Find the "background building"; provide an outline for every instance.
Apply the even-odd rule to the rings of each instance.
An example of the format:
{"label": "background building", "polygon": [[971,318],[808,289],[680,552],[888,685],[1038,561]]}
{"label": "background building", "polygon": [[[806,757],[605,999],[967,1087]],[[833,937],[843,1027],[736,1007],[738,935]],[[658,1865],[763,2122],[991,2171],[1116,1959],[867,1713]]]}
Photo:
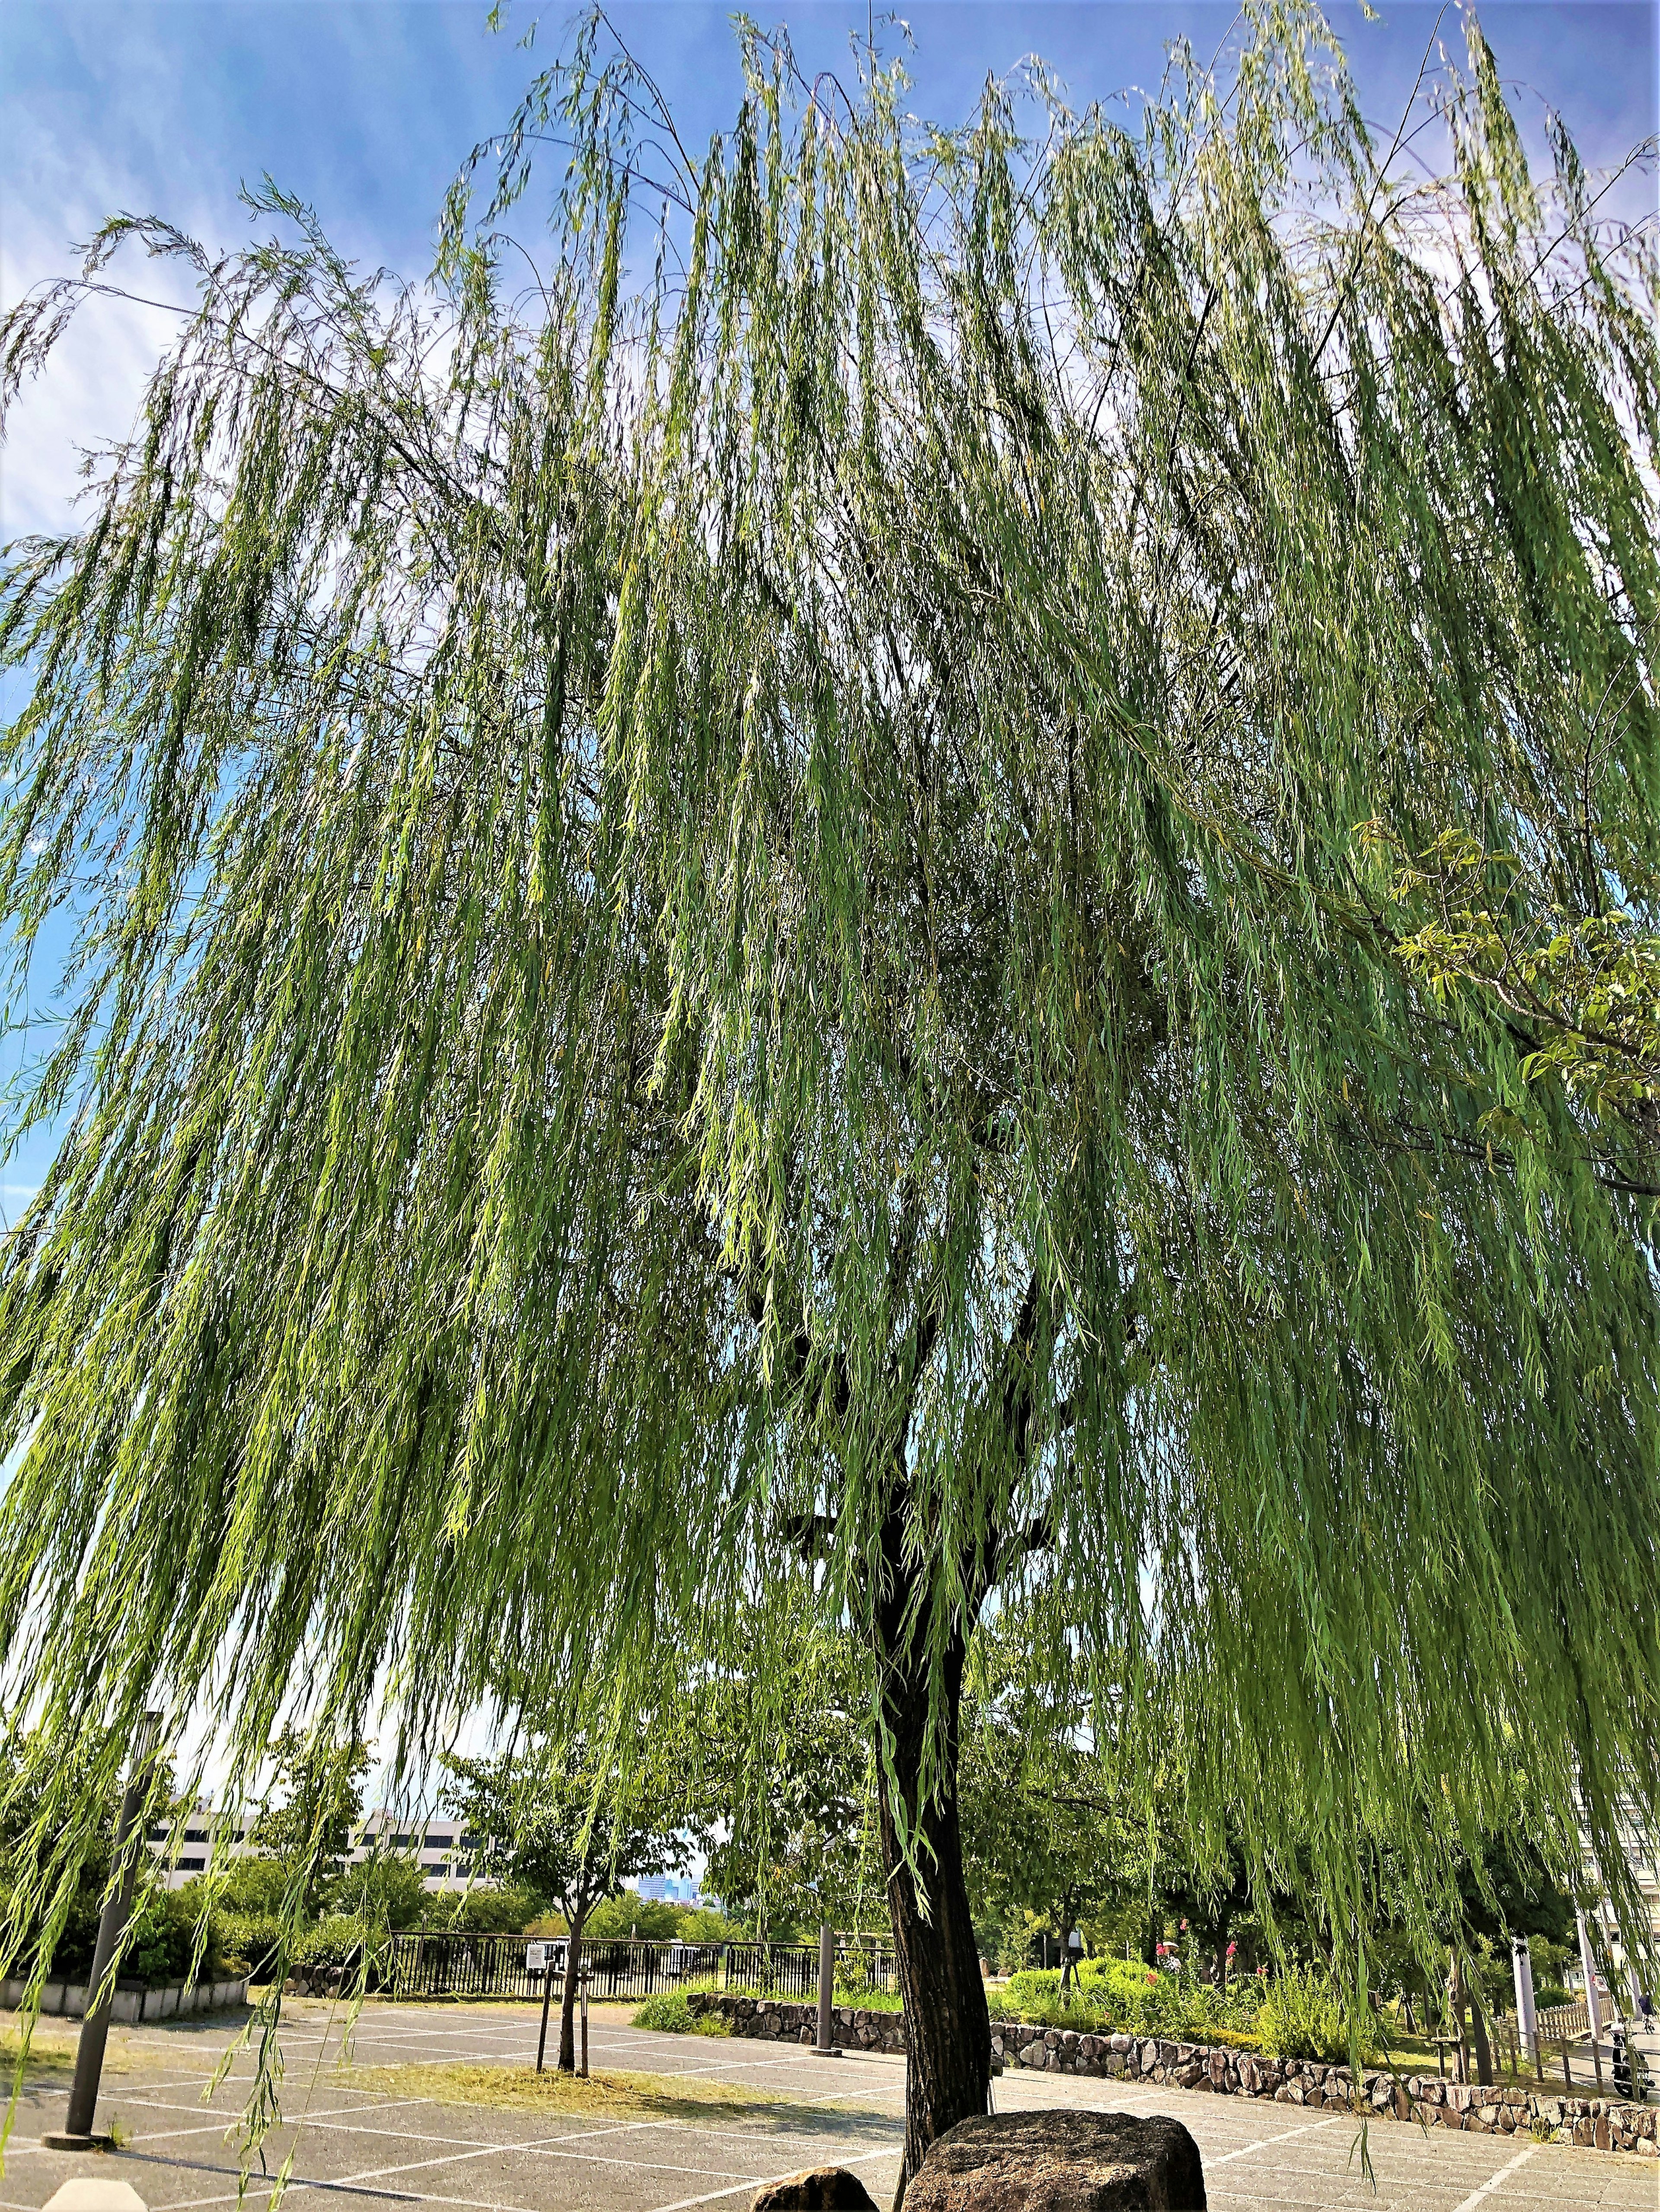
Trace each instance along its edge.
{"label": "background building", "polygon": [[[348,1859],[336,1863],[333,1871],[343,1871],[346,1863],[361,1863],[375,1850],[395,1852],[412,1858],[420,1868],[424,1887],[435,1893],[464,1889],[472,1874],[477,1839],[453,1817],[435,1817],[422,1822],[381,1807],[362,1815]],[[175,1889],[204,1872],[221,1832],[222,1817],[205,1801],[199,1801],[173,1829],[161,1824],[149,1829],[147,1840],[154,1855],[173,1860],[166,1877],[167,1887]],[[226,1828],[225,1844],[233,1857],[246,1855],[252,1816],[246,1816]]]}

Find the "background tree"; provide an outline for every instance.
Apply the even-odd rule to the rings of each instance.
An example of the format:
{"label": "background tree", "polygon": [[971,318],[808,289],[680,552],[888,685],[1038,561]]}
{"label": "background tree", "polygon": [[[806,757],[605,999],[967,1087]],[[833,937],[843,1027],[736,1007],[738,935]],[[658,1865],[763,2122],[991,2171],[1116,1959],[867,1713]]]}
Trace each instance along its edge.
{"label": "background tree", "polygon": [[1148,1881],[1148,1838],[1132,1793],[1123,1789],[1094,1742],[1087,1705],[1064,1680],[1058,1692],[1047,1671],[1033,1678],[1025,1662],[1021,1624],[998,1624],[998,1633],[982,1633],[964,1713],[958,1782],[967,1887],[976,1922],[1004,1929],[1010,1966],[1034,1932],[1054,1933],[1061,1947],[1063,1989],[1073,1968],[1070,1935],[1084,1923],[1134,1917],[1146,1924],[1153,1908]]}
{"label": "background tree", "polygon": [[[591,20],[451,198],[435,285],[405,291],[344,265],[303,208],[269,195],[270,242],[222,255],[125,218],[98,238],[84,283],[128,240],[168,258],[199,293],[128,446],[104,459],[82,531],[10,555],[0,647],[28,692],[4,738],[0,888],[22,982],[47,920],[73,918],[63,1028],[21,1093],[14,1131],[70,1113],[60,1152],[0,1260],[0,1448],[16,1455],[0,1518],[0,1632],[17,1692],[61,1758],[31,1838],[76,1832],[79,1742],[105,1763],[148,1696],[215,1724],[243,1775],[297,1688],[337,1741],[388,1683],[412,1744],[480,1698],[547,1713],[586,1685],[632,1714],[690,1637],[740,1654],[757,1592],[788,1592],[867,1649],[879,1832],[909,2029],[906,2161],[986,2099],[989,2057],[956,1793],[963,1684],[973,1628],[992,1594],[1039,1586],[1067,1667],[1122,1693],[1125,1744],[1179,1769],[1201,1864],[1226,1812],[1258,1886],[1292,1834],[1360,1995],[1371,1858],[1387,1837],[1425,1899],[1493,1813],[1518,1747],[1552,1857],[1575,1851],[1575,1792],[1613,1878],[1617,1802],[1660,1802],[1660,1463],[1649,1127],[1547,1065],[1539,1013],[1428,975],[1396,910],[1402,855],[1525,853],[1505,927],[1535,931],[1651,880],[1657,836],[1657,360],[1643,245],[1610,231],[1566,137],[1534,179],[1479,30],[1430,130],[1374,143],[1321,18],[1291,3],[1256,10],[1211,72],[1183,49],[1128,127],[1028,73],[948,131],[909,120],[902,78],[869,57],[852,88],[800,83],[785,48],[744,33],[748,93],[731,131],[693,162],[650,86]],[[47,372],[76,284],[21,302],[3,331],[7,377]],[[528,164],[546,135],[570,146],[538,250]]]}
{"label": "background tree", "polygon": [[408,1854],[376,1846],[364,1860],[348,1864],[326,1884],[320,1899],[321,1911],[360,1919],[370,1933],[399,1932],[428,1924],[430,1900],[418,1863]]}
{"label": "background tree", "polygon": [[276,1862],[283,1870],[283,1892],[297,1891],[303,1916],[313,1918],[319,1909],[325,1884],[340,1876],[357,1838],[362,1819],[362,1781],[369,1765],[368,1747],[363,1741],[331,1742],[289,1726],[275,1739],[268,1751],[272,1771],[265,1797],[248,1831],[246,1844],[250,1854]]}
{"label": "background tree", "polygon": [[617,1799],[611,1762],[579,1736],[556,1748],[544,1743],[481,1759],[449,1757],[447,1801],[476,1837],[475,1865],[488,1877],[522,1887],[558,1906],[568,1929],[560,2023],[558,2068],[575,2072],[575,2021],[585,1925],[595,1903],[618,1892],[624,1879],[683,1865],[686,1847],[663,1830],[660,1809]]}
{"label": "background tree", "polygon": [[682,1782],[685,1826],[706,1856],[705,1886],[763,1939],[815,1936],[822,1921],[847,1931],[887,1924],[876,1822],[867,1651],[854,1637],[829,1629],[794,1607],[774,1622],[757,1611],[751,1651],[732,1661],[716,1656],[694,1666],[684,1695],[664,1713],[660,1762]]}

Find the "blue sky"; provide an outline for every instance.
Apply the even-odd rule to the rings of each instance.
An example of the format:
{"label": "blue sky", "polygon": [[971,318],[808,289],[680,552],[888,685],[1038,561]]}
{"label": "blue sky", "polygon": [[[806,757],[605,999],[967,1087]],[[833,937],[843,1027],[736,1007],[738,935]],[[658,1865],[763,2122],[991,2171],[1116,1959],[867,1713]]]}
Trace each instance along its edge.
{"label": "blue sky", "polygon": [[[212,244],[232,245],[246,233],[237,187],[265,173],[315,206],[335,241],[359,258],[414,276],[427,265],[435,211],[461,156],[506,118],[530,70],[557,48],[571,16],[561,7],[538,16],[520,0],[505,33],[489,30],[483,0],[7,0],[0,10],[0,295],[8,304],[27,286],[69,265],[69,246],[117,208],[161,214]],[[915,106],[940,120],[961,118],[984,78],[1035,51],[1054,65],[1077,100],[1157,82],[1164,41],[1182,32],[1208,50],[1227,32],[1234,11],[1211,0],[1052,0],[1024,8],[994,0],[923,0],[903,11],[914,34]],[[1547,103],[1560,108],[1594,167],[1616,159],[1657,126],[1655,0],[1489,0],[1482,16],[1523,118],[1536,130]],[[74,482],[74,442],[123,429],[166,324],[154,316],[109,307],[65,356],[54,393],[35,395],[18,416],[0,474],[0,535],[61,523]],[[689,144],[730,118],[738,77],[727,10],[690,0],[627,0],[614,11],[617,28],[666,89]],[[1351,4],[1332,9],[1372,118],[1392,125],[1435,25],[1456,51],[1462,44],[1456,9],[1383,0],[1376,21]],[[867,24],[866,0],[813,0],[752,10],[762,22],[785,21],[807,67],[846,68],[849,35]],[[519,41],[536,25],[533,56]]]}

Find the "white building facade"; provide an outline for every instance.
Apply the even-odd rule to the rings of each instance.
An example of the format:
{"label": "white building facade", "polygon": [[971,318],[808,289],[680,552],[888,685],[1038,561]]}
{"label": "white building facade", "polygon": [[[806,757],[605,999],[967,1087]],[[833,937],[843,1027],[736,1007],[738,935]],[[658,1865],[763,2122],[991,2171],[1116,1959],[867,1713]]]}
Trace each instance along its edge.
{"label": "white building facade", "polygon": [[[382,1808],[366,1814],[359,1824],[347,1859],[335,1862],[332,1872],[343,1871],[346,1864],[361,1864],[375,1853],[406,1856],[418,1866],[425,1889],[436,1893],[464,1890],[472,1875],[477,1840],[457,1819],[437,1816],[421,1821]],[[252,1815],[233,1822],[201,1801],[173,1828],[159,1825],[148,1831],[147,1843],[154,1856],[171,1862],[165,1881],[168,1888],[177,1888],[204,1874],[216,1846],[233,1858],[248,1854]]]}

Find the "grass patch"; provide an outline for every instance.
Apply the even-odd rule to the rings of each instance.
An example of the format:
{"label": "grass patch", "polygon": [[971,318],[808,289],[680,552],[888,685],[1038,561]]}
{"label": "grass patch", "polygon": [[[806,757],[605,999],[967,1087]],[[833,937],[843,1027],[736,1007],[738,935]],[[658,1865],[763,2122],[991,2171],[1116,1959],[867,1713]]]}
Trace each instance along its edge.
{"label": "grass patch", "polygon": [[659,1993],[645,2000],[632,2014],[632,2027],[659,2032],[726,2037],[731,2033],[725,2018],[717,2012],[695,2012],[682,1992],[675,1991]]}
{"label": "grass patch", "polygon": [[[30,2039],[26,2069],[27,2075],[64,2075],[73,2070],[78,2042],[79,2026],[65,2027],[43,2021],[37,2023]],[[9,2075],[15,2069],[22,2046],[21,2029],[14,2023],[0,2028],[0,2069]],[[126,2058],[113,2039],[106,2048],[106,2071],[125,2070]]]}
{"label": "grass patch", "polygon": [[595,2069],[587,2079],[549,2070],[539,2075],[531,2068],[459,2063],[433,2063],[345,2069],[344,2077],[351,2087],[453,2105],[477,2105],[497,2109],[705,2122],[763,2118],[780,2110],[777,2099],[767,2093],[730,2083],[717,2085],[696,2080],[672,2082],[657,2075]]}

